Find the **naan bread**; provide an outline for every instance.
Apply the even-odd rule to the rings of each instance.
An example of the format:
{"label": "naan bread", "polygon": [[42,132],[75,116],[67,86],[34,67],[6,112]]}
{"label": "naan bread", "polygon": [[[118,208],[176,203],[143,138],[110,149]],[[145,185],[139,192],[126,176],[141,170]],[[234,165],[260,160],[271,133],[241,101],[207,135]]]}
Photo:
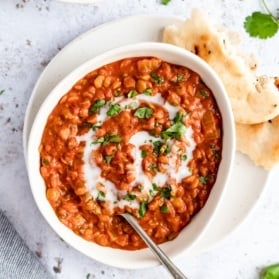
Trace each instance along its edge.
{"label": "naan bread", "polygon": [[251,125],[236,124],[237,144],[237,149],[243,153],[248,155],[255,163],[257,165],[263,166],[266,169],[270,169],[279,162],[279,116],[272,120],[264,123]]}
{"label": "naan bread", "polygon": [[199,10],[193,10],[191,18],[185,21],[183,25],[179,26],[172,25],[165,28],[163,32],[163,42],[170,43],[179,46],[191,51],[199,56],[203,59],[217,72],[224,84],[230,98],[236,123],[249,124],[262,123],[279,115],[279,93],[274,83],[274,79],[266,77],[257,77],[253,68],[237,52],[233,46],[231,38],[227,33],[223,32],[213,25],[207,15]]}

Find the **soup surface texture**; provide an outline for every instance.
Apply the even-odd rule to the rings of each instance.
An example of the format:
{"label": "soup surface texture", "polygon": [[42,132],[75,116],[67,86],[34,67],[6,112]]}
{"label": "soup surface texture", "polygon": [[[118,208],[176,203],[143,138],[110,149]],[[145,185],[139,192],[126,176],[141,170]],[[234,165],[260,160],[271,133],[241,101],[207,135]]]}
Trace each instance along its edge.
{"label": "soup surface texture", "polygon": [[144,248],[145,244],[131,227],[116,213],[129,212],[138,218],[140,224],[156,243],[162,243],[174,239],[204,205],[214,184],[221,159],[222,143],[222,119],[212,92],[204,83],[198,74],[183,66],[174,65],[155,57],[133,57],[114,62],[93,71],[77,82],[68,93],[64,95],[48,117],[39,149],[41,161],[40,171],[46,185],[46,196],[61,222],[83,238],[103,246],[132,250]]}

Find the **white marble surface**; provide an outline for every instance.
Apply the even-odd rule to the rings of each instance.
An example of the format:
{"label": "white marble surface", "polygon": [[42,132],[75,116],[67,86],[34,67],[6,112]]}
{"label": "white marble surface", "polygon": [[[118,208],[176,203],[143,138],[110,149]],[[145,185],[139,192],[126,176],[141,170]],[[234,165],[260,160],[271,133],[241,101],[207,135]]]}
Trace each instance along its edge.
{"label": "white marble surface", "polygon": [[[258,0],[204,0],[198,1],[184,0],[172,0],[168,6],[161,5],[159,0],[105,0],[89,5],[79,5],[46,0],[1,0],[0,5],[0,90],[6,90],[0,97],[0,168],[0,208],[4,210],[31,250],[37,253],[41,261],[56,278],[102,278],[170,278],[162,266],[137,271],[129,270],[122,270],[106,266],[84,256],[61,241],[44,220],[35,205],[30,190],[25,167],[22,146],[22,131],[25,111],[33,86],[46,65],[64,46],[78,35],[100,24],[129,15],[140,14],[163,14],[187,17],[193,7],[203,7],[219,23],[239,32],[244,37],[244,45],[247,50],[255,53],[260,59],[259,72],[278,76],[279,64],[279,33],[275,38],[264,41],[249,38],[244,32],[242,26],[244,18],[253,11],[262,9]],[[256,207],[241,226],[226,238],[208,251],[190,258],[180,259],[175,263],[192,279],[199,278],[215,279],[258,278],[259,269],[263,266],[279,261],[278,247],[279,237],[279,167],[272,171],[265,193],[260,197]],[[269,0],[270,8],[275,10],[279,1]],[[57,272],[57,265],[61,259],[61,272]]]}

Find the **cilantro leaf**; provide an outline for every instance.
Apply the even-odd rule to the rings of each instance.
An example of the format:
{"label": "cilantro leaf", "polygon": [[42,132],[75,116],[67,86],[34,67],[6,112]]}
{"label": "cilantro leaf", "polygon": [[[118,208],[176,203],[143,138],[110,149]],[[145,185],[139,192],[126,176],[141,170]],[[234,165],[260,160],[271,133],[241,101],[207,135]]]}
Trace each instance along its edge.
{"label": "cilantro leaf", "polygon": [[151,89],[153,88],[148,88],[146,89],[142,92],[143,94],[148,96],[152,95],[153,90]]}
{"label": "cilantro leaf", "polygon": [[186,161],[188,157],[187,156],[186,154],[185,154],[181,156],[181,159],[184,161]]}
{"label": "cilantro leaf", "polygon": [[203,176],[201,175],[199,178],[199,180],[202,185],[206,185],[211,178],[212,178],[212,174],[207,174],[209,175]]}
{"label": "cilantro leaf", "polygon": [[203,89],[199,89],[198,92],[201,96],[206,97],[208,97],[209,96],[207,92]]}
{"label": "cilantro leaf", "polygon": [[186,127],[183,123],[179,122],[178,122],[174,124],[167,129],[162,132],[162,135],[163,139],[167,139],[171,138],[176,139],[181,139],[182,135],[186,132]]}
{"label": "cilantro leaf", "polygon": [[279,264],[272,264],[274,265],[270,265],[266,267],[261,270],[260,279],[274,279],[279,278]]}
{"label": "cilantro leaf", "polygon": [[184,75],[180,73],[177,75],[177,82],[179,83],[184,81]]}
{"label": "cilantro leaf", "polygon": [[136,195],[129,193],[128,193],[122,198],[127,201],[131,201],[136,199]]}
{"label": "cilantro leaf", "polygon": [[95,102],[94,103],[90,108],[89,111],[90,114],[92,114],[96,112],[102,107],[105,105],[106,101],[103,99],[99,99],[101,100],[98,100]]}
{"label": "cilantro leaf", "polygon": [[159,85],[163,83],[164,81],[163,77],[159,76],[156,72],[152,72],[150,75],[153,80],[155,81],[155,83]]}
{"label": "cilantro leaf", "polygon": [[273,36],[278,32],[279,26],[279,21],[271,14],[267,14],[260,12],[256,11],[258,12],[253,12],[252,15],[248,16],[245,18],[244,27],[251,37],[258,37],[261,39],[265,39],[269,38]]}
{"label": "cilantro leaf", "polygon": [[106,195],[103,191],[99,191],[96,199],[99,200],[100,200],[104,199]]}
{"label": "cilantro leaf", "polygon": [[135,98],[133,97],[137,96],[137,94],[138,94],[136,90],[131,90],[129,91],[127,96],[129,97],[127,98]]}
{"label": "cilantro leaf", "polygon": [[140,108],[139,108],[135,111],[134,116],[135,116],[141,119],[146,118],[148,119],[149,118],[153,115],[153,110],[151,108],[147,107],[142,107]]}
{"label": "cilantro leaf", "polygon": [[118,104],[112,104],[107,112],[107,116],[110,116],[111,117],[116,115],[120,113],[121,109],[120,105]]}
{"label": "cilantro leaf", "polygon": [[166,5],[172,0],[161,0],[161,4]]}
{"label": "cilantro leaf", "polygon": [[118,135],[112,135],[108,134],[104,136],[97,139],[93,142],[92,143],[92,144],[96,144],[100,143],[104,145],[104,146],[110,143],[117,143],[121,142],[122,138]]}
{"label": "cilantro leaf", "polygon": [[160,207],[160,211],[163,213],[168,213],[169,209],[168,211],[168,206],[165,204]]}
{"label": "cilantro leaf", "polygon": [[0,95],[2,95],[5,91],[6,90],[0,90]]}
{"label": "cilantro leaf", "polygon": [[154,155],[158,156],[160,154],[167,155],[171,150],[171,146],[167,143],[169,142],[165,143],[159,140],[152,142],[153,146],[153,151]]}
{"label": "cilantro leaf", "polygon": [[106,155],[105,157],[105,161],[107,165],[110,165],[110,163],[114,156],[112,155]]}
{"label": "cilantro leaf", "polygon": [[186,127],[182,121],[183,119],[183,114],[182,112],[178,112],[173,120],[173,122],[174,124],[167,129],[162,132],[162,138],[165,139],[171,139],[169,138],[177,139],[181,139],[182,135],[186,132]]}
{"label": "cilantro leaf", "polygon": [[171,197],[171,188],[169,187],[165,187],[161,189],[160,197],[161,196],[163,198],[170,199]]}
{"label": "cilantro leaf", "polygon": [[146,201],[142,201],[140,204],[139,211],[138,210],[139,217],[143,217],[145,214],[147,210],[147,202]]}
{"label": "cilantro leaf", "polygon": [[183,113],[179,111],[179,113],[178,111],[174,119],[173,120],[174,123],[181,122],[182,122],[183,118]]}
{"label": "cilantro leaf", "polygon": [[147,156],[147,150],[142,150],[141,153],[141,157],[144,158]]}
{"label": "cilantro leaf", "polygon": [[149,190],[149,193],[151,197],[154,197],[155,195],[158,191],[158,187],[156,183],[152,183],[152,189]]}

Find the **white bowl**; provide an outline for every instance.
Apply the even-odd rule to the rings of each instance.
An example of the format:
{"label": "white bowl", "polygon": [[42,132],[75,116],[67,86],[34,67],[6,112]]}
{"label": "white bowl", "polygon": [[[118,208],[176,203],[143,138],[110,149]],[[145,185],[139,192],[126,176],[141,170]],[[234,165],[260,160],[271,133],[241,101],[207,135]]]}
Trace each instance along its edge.
{"label": "white bowl", "polygon": [[40,173],[40,157],[38,149],[41,141],[42,135],[48,116],[56,105],[61,97],[68,92],[77,81],[93,70],[112,62],[129,57],[152,56],[158,57],[165,61],[175,64],[187,67],[198,73],[206,84],[212,91],[221,113],[223,122],[223,143],[222,158],[215,184],[204,207],[200,211],[180,233],[178,237],[171,241],[162,244],[161,247],[169,257],[173,259],[186,253],[190,246],[197,242],[204,231],[212,219],[224,192],[231,172],[235,151],[235,145],[234,122],[232,112],[229,101],[222,83],[219,78],[211,68],[205,62],[195,55],[185,50],[172,45],[161,43],[138,43],[117,48],[98,56],[83,64],[62,80],[50,93],[41,106],[35,119],[32,127],[28,144],[27,156],[28,172],[32,192],[37,205],[43,216],[58,235],[73,247],[91,258],[106,264],[122,268],[130,268],[134,269],[147,267],[157,265],[158,261],[148,249],[144,249],[135,251],[129,251],[104,247],[98,245],[92,242],[87,241],[81,238],[60,222],[46,197],[46,189],[44,181]]}

